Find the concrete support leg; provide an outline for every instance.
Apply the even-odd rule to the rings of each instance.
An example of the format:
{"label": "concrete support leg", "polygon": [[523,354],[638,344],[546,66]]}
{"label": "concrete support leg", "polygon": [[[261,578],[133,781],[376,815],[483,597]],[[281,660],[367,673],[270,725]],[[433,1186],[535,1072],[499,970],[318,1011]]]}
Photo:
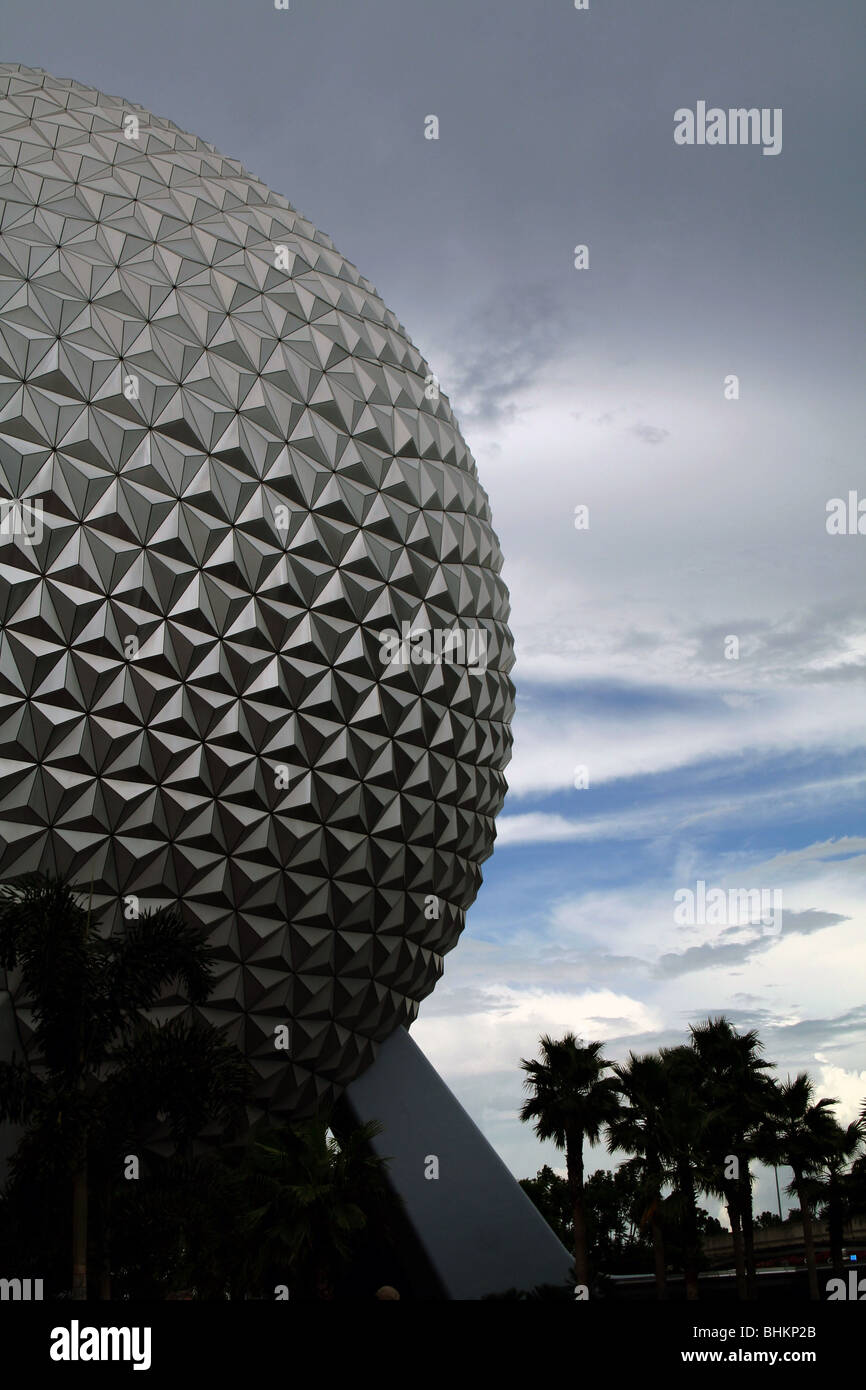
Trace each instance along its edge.
{"label": "concrete support leg", "polygon": [[472,1301],[510,1289],[530,1290],[541,1284],[563,1285],[568,1282],[573,1259],[405,1029],[399,1028],[381,1046],[376,1062],[344,1092],[342,1108],[355,1125],[377,1120],[385,1127],[374,1143],[376,1153],[390,1157],[390,1181],[402,1200],[416,1242],[442,1298]]}

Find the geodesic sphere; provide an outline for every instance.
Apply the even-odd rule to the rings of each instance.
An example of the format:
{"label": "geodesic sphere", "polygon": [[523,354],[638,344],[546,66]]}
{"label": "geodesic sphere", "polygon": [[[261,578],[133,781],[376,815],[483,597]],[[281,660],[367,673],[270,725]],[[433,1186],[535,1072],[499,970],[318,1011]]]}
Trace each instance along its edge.
{"label": "geodesic sphere", "polygon": [[[107,931],[139,911],[176,901],[204,929],[218,956],[218,985],[203,1013],[243,1048],[259,1074],[258,1104],[287,1115],[331,1098],[373,1059],[375,1043],[414,1017],[459,935],[492,846],[510,747],[512,649],[499,549],[473,460],[427,366],[368,282],[285,200],[203,142],[136,105],[9,63],[0,76],[0,879],[37,869],[66,875],[93,897]],[[187,1007],[173,995],[159,1011],[166,1018]],[[28,1036],[26,1000],[18,1015]]]}

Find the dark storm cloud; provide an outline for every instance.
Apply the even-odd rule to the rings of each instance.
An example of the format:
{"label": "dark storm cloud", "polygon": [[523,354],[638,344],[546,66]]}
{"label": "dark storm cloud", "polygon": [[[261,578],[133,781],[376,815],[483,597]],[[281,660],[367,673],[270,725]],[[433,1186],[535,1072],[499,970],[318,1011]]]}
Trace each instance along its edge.
{"label": "dark storm cloud", "polygon": [[[741,965],[749,959],[770,949],[785,936],[810,934],[829,926],[834,926],[849,919],[845,915],[810,909],[798,912],[784,909],[781,935],[756,934],[751,938],[741,942],[726,944],[707,943],[689,948],[682,952],[670,952],[660,957],[653,972],[656,976],[668,978],[708,968],[727,969]],[[733,926],[725,928],[722,935],[743,931],[749,928]]]}
{"label": "dark storm cloud", "polygon": [[[760,619],[738,618],[737,629],[743,655],[747,655],[752,663],[759,663],[764,675],[778,682],[786,682],[793,677],[808,684],[823,684],[827,682],[862,682],[864,677],[863,634],[866,627],[866,604],[860,603],[853,609],[841,608],[838,602],[819,601],[796,612],[786,614],[773,623]],[[715,623],[689,633],[697,659],[708,666],[713,662],[725,635],[725,628]]]}
{"label": "dark storm cloud", "polygon": [[497,424],[513,417],[518,394],[539,379],[550,362],[561,351],[566,332],[566,317],[552,290],[543,284],[517,288],[509,297],[495,296],[460,326],[455,378],[446,382],[449,397],[461,402],[461,423],[464,427],[474,421]]}
{"label": "dark storm cloud", "polygon": [[742,1010],[714,1005],[691,1006],[683,1015],[682,1028],[632,1034],[627,1033],[605,1040],[605,1054],[623,1060],[628,1050],[638,1054],[654,1052],[663,1047],[675,1046],[689,1040],[689,1023],[724,1015],[739,1032],[759,1029],[765,1057],[777,1063],[780,1076],[794,1068],[813,1069],[816,1053],[842,1052],[854,1045],[855,1054],[850,1063],[857,1065],[856,1046],[866,1027],[866,1003],[836,1016],[808,1018],[789,1024],[779,1022],[772,1009],[762,1008]]}
{"label": "dark storm cloud", "polygon": [[792,1053],[813,1054],[815,1050],[833,1050],[834,1046],[842,1047],[852,1040],[861,1037],[866,1024],[866,1003],[839,1015],[827,1018],[808,1018],[789,1024],[776,1024],[767,1032],[772,1034],[773,1045]]}
{"label": "dark storm cloud", "polygon": [[727,945],[716,945],[711,943],[689,948],[683,952],[667,953],[660,958],[653,972],[657,977],[669,978],[709,968],[720,969],[730,969],[769,949],[774,943],[774,938],[757,936],[746,942]]}
{"label": "dark storm cloud", "polygon": [[[812,342],[812,370],[830,375],[861,331],[850,285],[859,268],[857,142],[844,136],[859,127],[860,53],[845,37],[860,6],[841,0],[816,5],[804,0],[733,0],[721,7],[671,0],[663,8],[632,0],[579,12],[566,0],[529,5],[522,0],[438,0],[436,5],[379,0],[352,7],[339,0],[297,0],[288,11],[216,0],[204,8],[161,0],[119,10],[111,0],[84,0],[52,10],[51,26],[27,0],[6,0],[3,56],[118,92],[206,138],[285,194],[372,280],[423,350],[431,332],[464,354],[454,409],[488,420],[508,415],[509,393],[530,381],[549,356],[553,303],[591,351],[604,344],[621,360],[679,361],[701,350],[704,324],[713,321],[713,357],[744,360],[749,323],[778,333],[775,369],[800,360],[799,340]],[[750,149],[677,148],[673,142],[674,111],[699,100],[785,108],[785,151],[769,161]],[[424,141],[424,118],[434,112],[441,120],[440,141]],[[820,264],[821,313],[817,321],[809,264]],[[574,245],[590,245],[590,270],[573,269]],[[748,312],[729,319],[730,304],[745,293]],[[644,441],[659,442],[651,421]]]}

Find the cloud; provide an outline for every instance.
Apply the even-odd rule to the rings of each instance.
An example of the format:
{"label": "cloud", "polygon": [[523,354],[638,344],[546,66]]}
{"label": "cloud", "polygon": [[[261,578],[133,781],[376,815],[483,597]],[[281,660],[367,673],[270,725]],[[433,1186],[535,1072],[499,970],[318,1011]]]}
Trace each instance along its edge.
{"label": "cloud", "polygon": [[828,864],[850,860],[862,855],[866,848],[866,836],[842,836],[837,839],[829,839],[786,850],[764,861],[763,866],[764,872],[771,876],[779,869],[790,875],[793,871],[804,869],[810,872],[816,864]]}
{"label": "cloud", "polygon": [[568,818],[560,814],[536,812],[512,815],[502,814],[497,821],[497,847],[542,843],[609,838],[615,835],[640,834],[650,833],[653,823],[652,811],[647,811],[632,815],[616,813],[606,817],[594,817],[581,820]]}
{"label": "cloud", "polygon": [[543,994],[568,992],[575,994],[605,986],[611,980],[622,981],[627,975],[634,984],[648,972],[648,961],[639,957],[598,949],[582,940],[576,945],[535,927],[512,932],[508,938],[478,939],[469,930],[461,940],[459,950],[446,957],[444,978],[433,993],[421,1004],[421,1015],[425,1020],[435,1015],[473,1015],[481,1012],[508,1013],[513,1007],[515,994],[534,990]]}
{"label": "cloud", "polygon": [[821,1053],[815,1053],[815,1060],[819,1065],[820,1069],[815,1079],[818,1096],[828,1096],[837,1099],[836,1116],[841,1124],[846,1125],[858,1119],[866,1098],[866,1070],[850,1071],[833,1063]]}
{"label": "cloud", "polygon": [[[598,815],[571,816],[556,812],[534,811],[510,814],[503,812],[497,820],[497,852],[502,853],[519,845],[585,841],[656,839],[693,830],[722,829],[742,822],[744,812],[757,821],[773,814],[774,808],[792,811],[794,795],[810,807],[859,797],[863,779],[841,772],[834,776],[799,783],[794,794],[788,785],[766,787],[737,785],[735,792],[720,793],[717,780],[704,776],[668,790],[664,799],[646,794],[644,804],[633,810],[617,804]],[[768,871],[782,864],[790,874],[800,866],[809,869],[819,857],[811,846],[797,852],[803,859],[782,854],[766,863]],[[827,858],[857,858],[866,846],[866,842],[853,837],[845,837],[829,844],[833,847]],[[592,806],[590,789],[572,793],[578,805]],[[521,796],[520,782],[517,788],[510,787],[509,805]],[[522,793],[528,798],[537,793],[535,788]]]}
{"label": "cloud", "polygon": [[637,424],[631,427],[631,433],[646,443],[652,445],[656,445],[661,443],[669,437],[669,431],[664,429],[647,424]]}
{"label": "cloud", "polygon": [[[661,1021],[655,1009],[625,994],[606,989],[580,992],[514,988],[496,984],[482,991],[472,1012],[456,1007],[453,1012],[431,1014],[423,1011],[411,1033],[431,1061],[448,1078],[516,1071],[521,1057],[534,1055],[538,1037],[546,1032],[556,1036],[572,1030],[583,1036],[605,1039],[625,1030],[640,1031],[660,1027]],[[472,1039],[471,1049],[466,1046],[468,1036]]]}
{"label": "cloud", "polygon": [[501,815],[497,822],[497,846],[559,841],[577,839],[586,834],[586,826],[578,821],[570,820],[558,814],[546,814],[538,812],[519,815]]}
{"label": "cloud", "polygon": [[766,1037],[768,1050],[773,1049],[785,1057],[788,1065],[794,1071],[808,1068],[817,1054],[839,1054],[834,1065],[843,1065],[845,1056],[849,1054],[859,1059],[863,1057],[863,1036],[866,1029],[866,1004],[859,1004],[836,1015],[814,1016],[787,1021],[776,1019],[768,1022]]}
{"label": "cloud", "polygon": [[750,941],[731,945],[708,943],[677,953],[668,953],[659,958],[654,972],[659,976],[677,976],[709,968],[728,969],[740,965],[757,953],[770,949],[775,939],[756,934]]}
{"label": "cloud", "polygon": [[802,911],[793,911],[785,910],[783,916],[783,932],[789,935],[798,933],[807,935],[831,926],[851,920],[847,915],[811,909]]}
{"label": "cloud", "polygon": [[[600,708],[579,685],[572,694],[518,681],[518,712],[514,728],[514,751],[508,774],[509,788],[517,797],[572,787],[576,764],[587,765],[591,786],[621,779],[647,776],[727,759],[739,762],[745,755],[769,757],[824,752],[847,757],[864,746],[863,692],[847,684],[826,687],[819,697],[814,687],[796,687],[745,695],[742,703],[732,708],[717,689],[697,692],[689,703],[681,689],[652,689],[636,686],[621,687],[631,699],[631,708],[612,698],[607,710]],[[530,698],[519,699],[524,688]]]}
{"label": "cloud", "polygon": [[[694,970],[730,969],[742,965],[760,952],[771,950],[782,938],[756,930],[746,929],[745,940],[732,942],[706,942],[698,947],[689,947],[683,951],[671,951],[657,960],[654,972],[660,976],[673,976],[690,973]],[[812,912],[783,912],[783,933],[790,935],[798,933],[807,934],[848,921],[848,917],[834,912]],[[727,927],[724,931],[741,933],[743,927]]]}
{"label": "cloud", "polygon": [[460,344],[458,352],[443,353],[442,381],[447,381],[450,402],[464,429],[482,424],[497,429],[514,420],[529,390],[561,351],[568,318],[563,301],[548,285],[513,285],[505,296],[498,292],[472,310],[471,315],[456,326],[451,340]]}
{"label": "cloud", "polygon": [[[741,965],[755,955],[773,948],[782,938],[747,926],[743,940],[734,943],[710,942],[678,952],[667,953],[661,956],[655,967],[656,975],[671,977],[709,968],[726,969]],[[782,910],[782,933],[789,937],[796,934],[807,934],[850,920],[846,915],[808,909],[801,912]],[[723,929],[723,934],[744,932],[744,927],[728,926]]]}

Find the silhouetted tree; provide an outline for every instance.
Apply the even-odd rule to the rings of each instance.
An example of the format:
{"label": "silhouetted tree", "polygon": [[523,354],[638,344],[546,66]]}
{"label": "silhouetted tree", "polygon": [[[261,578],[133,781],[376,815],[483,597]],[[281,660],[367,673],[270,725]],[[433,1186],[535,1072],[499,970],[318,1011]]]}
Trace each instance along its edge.
{"label": "silhouetted tree", "polygon": [[246,1178],[250,1206],[249,1241],[259,1278],[267,1277],[324,1300],[332,1299],[335,1279],[356,1249],[373,1211],[387,1209],[389,1198],[386,1176],[388,1162],[372,1153],[370,1141],[382,1128],[372,1123],[343,1133],[340,1140],[330,1133],[325,1117],[317,1117],[269,1131],[254,1141],[246,1153]]}
{"label": "silhouetted tree", "polygon": [[665,1181],[665,1162],[672,1152],[671,1139],[666,1126],[666,1118],[669,1108],[669,1075],[660,1056],[652,1054],[638,1056],[630,1051],[628,1064],[613,1066],[620,1096],[620,1107],[608,1124],[608,1147],[611,1152],[620,1151],[633,1155],[637,1167],[636,1178],[643,1196],[643,1209],[639,1224],[649,1226],[652,1240],[657,1298],[663,1300],[666,1296],[666,1262],[663,1219],[662,1189]]}
{"label": "silhouetted tree", "polygon": [[[167,1138],[184,1144],[208,1121],[228,1123],[241,1112],[249,1072],[241,1055],[205,1024],[172,1022],[160,1028],[145,1016],[174,981],[192,1003],[204,1003],[212,986],[211,953],[198,931],[187,925],[175,908],[143,913],[119,934],[99,935],[99,920],[74,887],[50,876],[32,875],[0,888],[0,966],[17,974],[20,993],[32,1021],[30,1056],[0,1063],[0,1118],[26,1127],[11,1164],[12,1178],[35,1173],[69,1178],[71,1190],[72,1298],[87,1298],[88,1210],[93,1176],[101,1190],[102,1244],[106,1252],[110,1238],[109,1187],[125,1142],[162,1117]],[[101,1261],[102,1292],[107,1296],[107,1254]]]}
{"label": "silhouetted tree", "polygon": [[686,1300],[698,1299],[698,1270],[700,1254],[696,1171],[708,1121],[700,1062],[693,1048],[685,1045],[661,1050],[661,1057],[668,1079],[668,1101],[665,1121],[668,1167],[673,1189],[670,1204],[676,1213],[681,1226],[683,1246],[683,1268]]}
{"label": "silhouetted tree", "polygon": [[704,1189],[724,1198],[731,1224],[739,1298],[754,1297],[756,1276],[750,1160],[755,1156],[754,1141],[759,1125],[763,1122],[771,1095],[771,1085],[766,1073],[773,1065],[761,1057],[762,1045],[755,1030],[740,1034],[724,1016],[691,1026],[692,1044],[701,1064],[707,1119],[702,1145],[702,1181]]}
{"label": "silhouetted tree", "polygon": [[808,1274],[810,1300],[820,1299],[812,1220],[810,1179],[819,1174],[827,1154],[831,1150],[836,1123],[831,1110],[837,1102],[829,1097],[814,1101],[815,1087],[807,1073],[801,1072],[793,1079],[774,1084],[772,1110],[761,1127],[756,1141],[760,1156],[770,1163],[787,1164],[793,1170],[793,1181],[787,1190],[798,1198],[803,1229],[804,1250]]}
{"label": "silhouetted tree", "polygon": [[575,1254],[575,1275],[577,1283],[589,1287],[589,1275],[584,1187],[583,1145],[586,1140],[592,1146],[600,1141],[603,1128],[616,1114],[618,1102],[615,1078],[604,1075],[610,1064],[602,1055],[601,1042],[583,1043],[571,1032],[562,1039],[555,1042],[548,1034],[539,1039],[542,1061],[521,1061],[522,1068],[527,1074],[524,1084],[532,1094],[523,1104],[519,1117],[525,1122],[533,1121],[536,1134],[543,1141],[551,1140],[566,1156],[567,1177],[572,1205]]}

